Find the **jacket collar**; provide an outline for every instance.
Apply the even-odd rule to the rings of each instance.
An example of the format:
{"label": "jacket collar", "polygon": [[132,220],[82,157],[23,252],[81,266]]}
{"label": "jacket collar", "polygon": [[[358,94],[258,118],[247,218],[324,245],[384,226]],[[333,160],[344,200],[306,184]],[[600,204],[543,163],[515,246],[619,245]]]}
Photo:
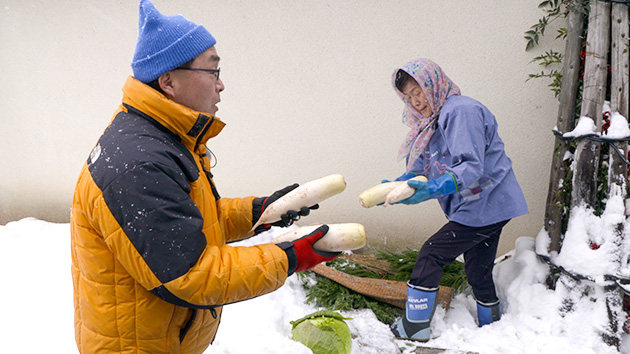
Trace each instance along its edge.
{"label": "jacket collar", "polygon": [[205,144],[207,140],[219,134],[226,124],[212,115],[196,111],[179,104],[167,98],[162,94],[136,79],[131,76],[129,76],[123,87],[123,103],[136,109],[149,116],[172,132],[176,134],[181,138],[181,142],[191,151],[195,151],[201,144]]}

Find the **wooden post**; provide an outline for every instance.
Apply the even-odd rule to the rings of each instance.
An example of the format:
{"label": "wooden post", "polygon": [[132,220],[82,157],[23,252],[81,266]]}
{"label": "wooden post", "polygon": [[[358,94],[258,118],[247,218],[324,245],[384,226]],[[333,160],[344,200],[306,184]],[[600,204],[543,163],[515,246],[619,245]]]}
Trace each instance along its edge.
{"label": "wooden post", "polygon": [[[586,48],[585,67],[583,81],[581,115],[592,118],[596,124],[597,130],[601,132],[602,120],[602,109],[606,91],[607,67],[607,58],[609,46],[610,30],[610,4],[596,0],[591,2]],[[575,154],[575,172],[573,178],[572,206],[586,205],[594,208],[597,194],[597,178],[600,149],[600,144],[583,138],[578,144]]]}
{"label": "wooden post", "polygon": [[[629,24],[628,9],[628,5],[616,3],[612,7],[612,22],[611,27],[612,31],[611,44],[611,77],[610,104],[612,112],[617,112],[628,119],[628,96],[629,92],[628,85],[629,76],[628,37]],[[610,184],[609,195],[620,195],[625,196],[627,173],[627,165],[618,155],[611,150],[610,155]],[[615,144],[624,154],[627,158],[627,150],[628,144],[624,142]]]}
{"label": "wooden post", "polygon": [[[628,13],[628,5],[616,3],[612,5],[611,23],[611,86],[610,90],[611,108],[612,113],[617,112],[628,119],[628,91],[629,69],[628,44],[629,18]],[[624,318],[622,308],[622,292],[613,284],[605,288],[606,296],[606,305],[610,324],[603,334],[604,341],[608,344],[619,349],[621,342],[622,325]],[[628,168],[624,160],[611,149],[609,155],[609,197],[622,197],[622,202],[625,207],[626,185]],[[612,241],[621,249],[623,249],[624,239],[624,223],[620,222],[616,226]],[[614,143],[623,153],[626,158],[628,144],[624,142]],[[621,267],[621,251],[614,261]]]}
{"label": "wooden post", "polygon": [[[578,85],[579,79],[580,60],[584,22],[584,14],[580,11],[574,9],[569,12],[567,40],[565,49],[563,73],[561,82],[560,101],[556,127],[560,132],[568,132],[573,130],[575,125]],[[566,141],[556,138],[552,161],[544,222],[544,227],[550,239],[549,251],[560,251],[561,237],[561,205],[558,199],[560,185],[567,176],[564,159],[569,146]]]}

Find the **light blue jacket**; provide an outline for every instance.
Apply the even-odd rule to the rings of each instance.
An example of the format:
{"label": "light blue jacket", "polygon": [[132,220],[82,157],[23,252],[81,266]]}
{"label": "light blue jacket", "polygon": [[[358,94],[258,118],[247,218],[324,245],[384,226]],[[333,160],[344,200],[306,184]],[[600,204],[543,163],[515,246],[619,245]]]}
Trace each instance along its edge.
{"label": "light blue jacket", "polygon": [[454,176],[458,187],[457,192],[438,199],[443,210],[449,220],[468,226],[476,227],[489,225],[528,213],[525,198],[513,172],[511,160],[506,155],[503,143],[497,132],[497,123],[495,117],[483,104],[469,97],[458,95],[454,95],[449,97],[442,108],[437,122],[438,126],[424,152],[415,162],[412,168],[413,172],[424,175],[430,179],[435,179],[448,172]]}

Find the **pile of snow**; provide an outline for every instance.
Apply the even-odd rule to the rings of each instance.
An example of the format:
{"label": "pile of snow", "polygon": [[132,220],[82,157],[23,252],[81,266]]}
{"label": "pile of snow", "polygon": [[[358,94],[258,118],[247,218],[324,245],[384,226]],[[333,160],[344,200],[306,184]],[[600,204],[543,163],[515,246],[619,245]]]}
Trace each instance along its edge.
{"label": "pile of snow", "polygon": [[[460,294],[454,298],[448,311],[438,307],[433,322],[433,334],[438,337],[423,345],[485,354],[530,353],[568,353],[601,354],[618,352],[601,341],[600,326],[607,318],[599,302],[565,293],[561,288],[553,292],[544,285],[549,269],[535,255],[536,240],[530,237],[518,238],[514,249],[495,268],[495,278],[504,313],[500,321],[481,328],[476,326],[476,306],[471,294]],[[4,306],[0,313],[5,324],[0,332],[3,353],[78,353],[74,342],[69,225],[50,223],[30,218],[0,226],[0,266],[3,282],[0,301]],[[210,354],[270,353],[277,354],[311,353],[308,348],[290,339],[290,322],[320,309],[304,303],[306,293],[295,275],[288,279],[285,286],[273,293],[226,307],[215,342],[205,353]],[[379,322],[370,310],[357,311],[341,312],[343,316],[354,318],[347,321],[353,336],[353,353],[361,354],[414,353],[412,342],[395,340],[386,325]],[[607,225],[605,216],[583,218],[583,225],[574,225],[573,235],[583,235],[594,226]],[[587,247],[574,247],[572,261],[581,257],[593,267],[598,266],[597,251]],[[266,242],[279,232],[275,228],[271,231],[242,243],[247,244]],[[573,296],[575,303],[571,311],[561,311],[564,299]],[[623,335],[621,352],[630,354],[630,340],[628,335]],[[594,287],[593,296],[597,296],[598,287]],[[545,234],[538,237],[544,242]]]}

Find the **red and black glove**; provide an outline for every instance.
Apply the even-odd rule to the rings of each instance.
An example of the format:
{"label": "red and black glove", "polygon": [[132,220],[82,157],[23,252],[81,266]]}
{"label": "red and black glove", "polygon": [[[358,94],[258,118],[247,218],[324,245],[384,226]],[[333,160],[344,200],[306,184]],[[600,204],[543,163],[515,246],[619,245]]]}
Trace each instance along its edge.
{"label": "red and black glove", "polygon": [[[269,230],[273,226],[286,227],[292,225],[295,221],[299,220],[301,216],[309,216],[310,210],[318,209],[320,205],[316,204],[309,207],[302,207],[299,211],[289,210],[281,216],[281,220],[270,224],[263,224],[259,226],[254,230],[255,234]],[[281,197],[298,187],[300,185],[296,183],[275,192],[270,196],[257,198],[253,200],[252,215],[252,224],[256,224],[256,223],[262,214],[269,205]]]}
{"label": "red and black glove", "polygon": [[327,233],[330,228],[326,225],[322,225],[309,234],[301,238],[291,242],[284,242],[276,244],[286,252],[289,261],[288,274],[290,276],[295,272],[299,272],[311,269],[321,262],[331,261],[342,253],[338,252],[330,252],[320,251],[313,248],[313,245]]}

